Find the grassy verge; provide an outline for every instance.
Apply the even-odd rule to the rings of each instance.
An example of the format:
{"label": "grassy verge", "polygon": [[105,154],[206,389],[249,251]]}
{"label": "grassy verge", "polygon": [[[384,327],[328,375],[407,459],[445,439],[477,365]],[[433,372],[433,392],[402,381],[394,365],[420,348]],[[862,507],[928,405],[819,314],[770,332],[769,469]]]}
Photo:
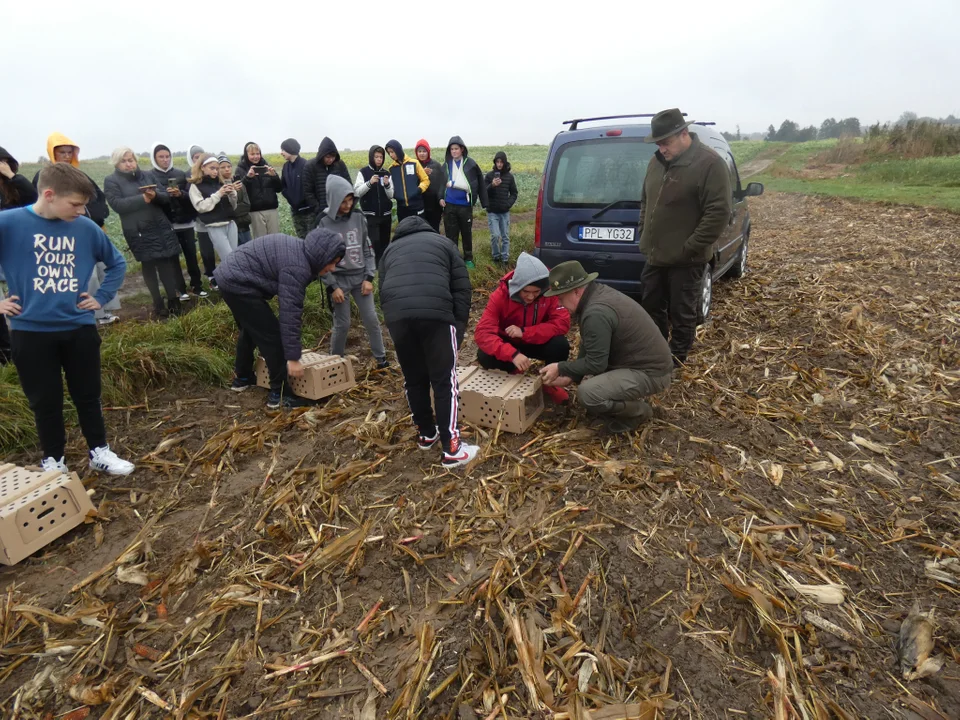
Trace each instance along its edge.
{"label": "grassy verge", "polygon": [[[762,153],[778,153],[774,162],[760,174],[750,179],[764,183],[767,188],[774,191],[856,198],[871,201],[933,207],[960,213],[960,156],[905,158],[873,152],[865,142],[856,140],[827,140],[803,143],[733,143],[734,151],[739,164],[745,164],[741,157],[757,158]],[[755,152],[753,148],[741,148],[745,146],[758,145],[768,147]]]}

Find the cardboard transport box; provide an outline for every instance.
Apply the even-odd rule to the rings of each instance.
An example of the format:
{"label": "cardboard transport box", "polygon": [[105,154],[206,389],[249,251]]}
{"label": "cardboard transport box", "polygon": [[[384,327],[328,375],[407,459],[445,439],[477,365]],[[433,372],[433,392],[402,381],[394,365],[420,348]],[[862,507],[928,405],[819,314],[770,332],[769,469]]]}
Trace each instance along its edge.
{"label": "cardboard transport box", "polygon": [[533,424],[544,408],[542,382],[538,376],[513,375],[500,371],[485,370],[476,366],[457,367],[457,374],[460,393],[460,416],[470,423],[481,427],[496,428],[499,423],[501,430],[518,434],[526,432]]}
{"label": "cardboard transport box", "polygon": [[[356,385],[353,367],[349,358],[328,355],[312,352],[307,352],[302,355],[300,363],[304,366],[304,375],[300,378],[289,378],[289,384],[294,393],[307,399],[316,400],[348,390]],[[257,385],[264,388],[269,388],[269,376],[265,361],[258,356],[255,369]]]}
{"label": "cardboard transport box", "polygon": [[88,514],[95,511],[86,490],[76,473],[66,473],[56,470],[48,471],[28,469],[11,464],[0,463],[0,563],[12,566],[84,522]]}

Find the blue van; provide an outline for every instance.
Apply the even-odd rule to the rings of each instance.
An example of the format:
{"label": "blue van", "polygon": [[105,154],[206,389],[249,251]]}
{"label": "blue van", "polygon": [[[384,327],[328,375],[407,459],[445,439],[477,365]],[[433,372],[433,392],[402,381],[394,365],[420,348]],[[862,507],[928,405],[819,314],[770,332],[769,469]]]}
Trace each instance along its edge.
{"label": "blue van", "polygon": [[[588,272],[597,272],[601,282],[639,299],[641,272],[646,259],[639,249],[639,214],[641,193],[647,166],[657,149],[656,145],[643,141],[651,132],[650,125],[637,123],[637,118],[649,118],[653,115],[626,115],[573,120],[565,122],[570,128],[560,132],[551,143],[542,178],[536,209],[534,254],[550,267],[567,260],[578,260]],[[746,197],[763,194],[763,185],[753,182],[742,188],[735,160],[727,142],[711,123],[695,123],[688,129],[727,162],[733,191],[733,210],[727,230],[716,244],[714,256],[701,288],[700,323],[708,318],[711,306],[713,281],[725,275],[740,277],[746,272],[750,225]],[[605,124],[581,129],[580,124],[598,122]]]}

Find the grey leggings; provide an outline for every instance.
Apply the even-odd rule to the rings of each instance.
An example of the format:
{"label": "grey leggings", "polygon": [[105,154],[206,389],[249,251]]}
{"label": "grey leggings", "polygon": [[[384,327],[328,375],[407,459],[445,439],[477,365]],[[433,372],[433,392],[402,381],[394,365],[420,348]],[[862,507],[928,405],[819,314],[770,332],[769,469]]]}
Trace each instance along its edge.
{"label": "grey leggings", "polygon": [[219,258],[221,263],[238,247],[238,230],[235,222],[231,220],[228,224],[224,225],[213,226],[207,225],[206,230]]}
{"label": "grey leggings", "polygon": [[361,291],[363,275],[341,275],[336,276],[337,285],[345,294],[344,302],[338,304],[334,303],[334,320],[331,338],[331,354],[341,356],[345,355],[347,338],[351,322],[351,306],[350,297],[352,296],[358,307],[370,344],[372,353],[377,360],[384,360],[385,352],[380,323],[376,311],[373,293],[362,295]]}

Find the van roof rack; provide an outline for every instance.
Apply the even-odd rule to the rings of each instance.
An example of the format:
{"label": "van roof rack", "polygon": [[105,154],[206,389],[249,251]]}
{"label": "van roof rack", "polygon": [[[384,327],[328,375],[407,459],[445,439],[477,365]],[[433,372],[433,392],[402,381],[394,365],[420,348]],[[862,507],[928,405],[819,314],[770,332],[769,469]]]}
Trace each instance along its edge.
{"label": "van roof rack", "polygon": [[[561,124],[566,125],[571,125],[570,130],[574,130],[578,129],[578,124],[584,122],[590,122],[594,121],[618,119],[633,118],[650,118],[654,117],[655,113],[648,113],[646,114],[633,114],[606,116],[587,118],[581,118],[565,121]],[[686,113],[681,113],[685,116],[686,116]]]}
{"label": "van roof rack", "polygon": [[713,121],[694,121],[693,125],[694,124],[695,124],[703,126],[715,126],[717,122]]}

